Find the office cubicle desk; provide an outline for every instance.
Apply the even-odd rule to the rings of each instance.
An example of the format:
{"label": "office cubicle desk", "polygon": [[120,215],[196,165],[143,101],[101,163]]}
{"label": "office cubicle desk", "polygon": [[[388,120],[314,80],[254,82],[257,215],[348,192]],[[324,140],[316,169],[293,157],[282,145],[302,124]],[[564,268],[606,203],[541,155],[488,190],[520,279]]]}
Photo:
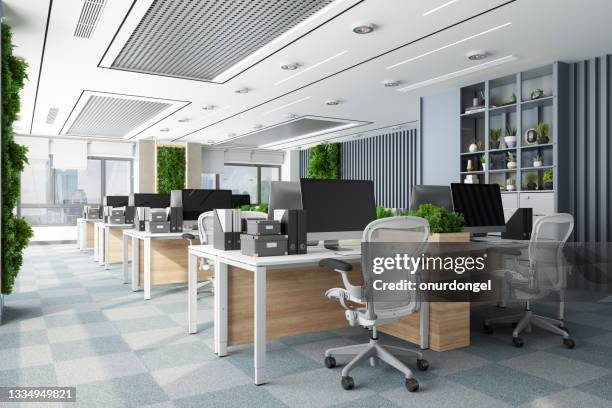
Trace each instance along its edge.
{"label": "office cubicle desk", "polygon": [[95,219],[77,218],[77,243],[79,250],[84,251],[94,249],[95,245],[94,244],[95,236],[94,231],[94,227],[95,223],[102,222],[102,219]]}
{"label": "office cubicle desk", "polygon": [[[104,222],[99,222],[94,224],[94,260],[100,265],[108,268],[111,263],[123,262],[123,230],[129,229],[133,229],[133,224],[112,224]],[[128,262],[130,259],[129,247],[128,249]],[[128,245],[131,243],[128,240]]]}
{"label": "office cubicle desk", "polygon": [[[214,351],[220,356],[227,355],[227,346],[249,343],[254,343],[255,353],[255,384],[265,383],[266,340],[347,327],[348,323],[341,308],[337,302],[327,299],[324,294],[327,289],[342,286],[341,275],[326,268],[321,268],[317,265],[322,258],[337,257],[352,263],[354,267],[350,275],[351,281],[357,283],[361,281],[360,262],[360,246],[354,246],[351,251],[339,253],[320,247],[309,247],[307,254],[269,257],[255,257],[244,255],[239,251],[226,251],[214,249],[211,245],[189,246],[188,320],[190,333],[197,332],[197,259],[203,258],[214,262]],[[427,349],[429,334],[428,304],[424,304],[420,316],[416,316],[417,327],[412,327],[410,340]]]}
{"label": "office cubicle desk", "polygon": [[[136,291],[140,289],[141,282],[144,293],[144,299],[151,299],[151,286],[158,285],[187,282],[188,273],[188,256],[187,252],[188,242],[182,238],[182,233],[152,233],[130,229],[123,231],[123,267],[124,283],[128,283],[130,279],[128,268],[129,260],[128,248],[131,242],[132,261],[131,266],[131,278],[132,290]],[[205,279],[207,273],[201,272],[198,277]]]}

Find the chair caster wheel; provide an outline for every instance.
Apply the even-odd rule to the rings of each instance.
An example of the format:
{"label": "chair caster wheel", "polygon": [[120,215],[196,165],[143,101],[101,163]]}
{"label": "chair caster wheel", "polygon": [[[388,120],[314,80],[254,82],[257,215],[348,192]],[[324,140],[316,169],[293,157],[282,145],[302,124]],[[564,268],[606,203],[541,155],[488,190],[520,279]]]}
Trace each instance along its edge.
{"label": "chair caster wheel", "polygon": [[336,361],[334,357],[328,356],[330,357],[325,357],[324,362],[324,363],[327,368],[331,369],[336,367]]}
{"label": "chair caster wheel", "polygon": [[575,343],[573,339],[569,338],[565,339],[563,339],[563,345],[565,348],[572,349],[575,347]]}
{"label": "chair caster wheel", "polygon": [[522,347],[524,344],[523,340],[519,337],[513,337],[512,340],[514,346],[518,348]]}
{"label": "chair caster wheel", "polygon": [[411,392],[416,392],[419,388],[419,384],[417,380],[413,378],[407,378],[405,381],[405,385],[408,391]]}
{"label": "chair caster wheel", "polygon": [[485,324],[483,327],[483,332],[486,334],[492,334],[493,332],[493,328],[489,325]]}
{"label": "chair caster wheel", "polygon": [[560,329],[564,330],[565,332],[569,334],[570,332],[568,328],[564,326],[560,326]]}
{"label": "chair caster wheel", "polygon": [[354,381],[352,377],[348,376],[346,377],[342,377],[341,382],[343,389],[348,390],[352,390],[354,387]]}
{"label": "chair caster wheel", "polygon": [[421,371],[425,371],[429,368],[429,364],[427,360],[423,359],[417,359],[417,368]]}

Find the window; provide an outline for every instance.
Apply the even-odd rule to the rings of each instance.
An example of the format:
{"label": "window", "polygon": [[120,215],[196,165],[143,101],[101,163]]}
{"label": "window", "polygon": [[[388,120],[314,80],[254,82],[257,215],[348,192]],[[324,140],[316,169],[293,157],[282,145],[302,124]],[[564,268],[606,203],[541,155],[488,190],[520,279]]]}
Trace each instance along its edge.
{"label": "window", "polygon": [[220,188],[225,189],[230,189],[235,194],[249,194],[251,199],[251,204],[267,203],[269,198],[270,181],[276,181],[280,180],[280,166],[250,165],[237,165],[225,165],[223,174],[221,177]]}
{"label": "window", "polygon": [[203,189],[216,189],[217,187],[217,175],[214,173],[202,173],[202,180],[201,184]]}
{"label": "window", "polygon": [[17,210],[19,214],[32,226],[50,225],[76,225],[76,219],[80,217],[85,204],[101,204],[104,195],[129,195],[132,191],[132,159],[111,159],[91,157],[87,161],[87,168],[83,170],[59,169],[52,169],[52,157],[45,159],[32,158],[21,175],[21,202]]}

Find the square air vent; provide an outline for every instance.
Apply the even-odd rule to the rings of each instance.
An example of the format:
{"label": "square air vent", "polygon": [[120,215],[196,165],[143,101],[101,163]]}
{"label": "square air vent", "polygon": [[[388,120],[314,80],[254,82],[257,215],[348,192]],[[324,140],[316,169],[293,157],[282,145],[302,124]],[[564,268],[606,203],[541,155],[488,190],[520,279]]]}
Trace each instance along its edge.
{"label": "square air vent", "polygon": [[120,138],[126,137],[139,128],[146,124],[174,104],[157,101],[93,94],[89,96],[87,100],[66,132],[67,135],[78,136]]}
{"label": "square air vent", "polygon": [[47,119],[46,117],[45,123],[48,124],[54,124],[58,114],[59,110],[59,108],[50,108],[48,112]]}
{"label": "square air vent", "polygon": [[325,7],[334,0],[283,0],[211,0],[189,1],[155,0],[152,4],[111,65],[113,68],[183,78],[210,81],[246,57]]}
{"label": "square air vent", "polygon": [[84,0],[80,15],[74,32],[74,36],[80,38],[90,38],[98,22],[103,9],[105,5],[106,0]]}

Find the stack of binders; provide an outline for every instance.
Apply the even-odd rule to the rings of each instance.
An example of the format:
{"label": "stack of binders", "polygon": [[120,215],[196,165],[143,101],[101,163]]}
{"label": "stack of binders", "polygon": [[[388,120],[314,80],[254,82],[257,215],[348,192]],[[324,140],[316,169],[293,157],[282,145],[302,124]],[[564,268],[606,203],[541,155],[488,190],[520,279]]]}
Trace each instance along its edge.
{"label": "stack of binders", "polygon": [[307,235],[306,214],[306,210],[296,209],[281,209],[279,210],[274,210],[274,219],[281,222],[281,233],[288,236],[288,254],[290,255],[307,253]]}
{"label": "stack of binders", "polygon": [[241,227],[241,217],[240,210],[232,209],[215,209],[213,221],[214,225],[213,234],[213,246],[215,249],[228,250],[239,250],[241,243],[240,239]]}

